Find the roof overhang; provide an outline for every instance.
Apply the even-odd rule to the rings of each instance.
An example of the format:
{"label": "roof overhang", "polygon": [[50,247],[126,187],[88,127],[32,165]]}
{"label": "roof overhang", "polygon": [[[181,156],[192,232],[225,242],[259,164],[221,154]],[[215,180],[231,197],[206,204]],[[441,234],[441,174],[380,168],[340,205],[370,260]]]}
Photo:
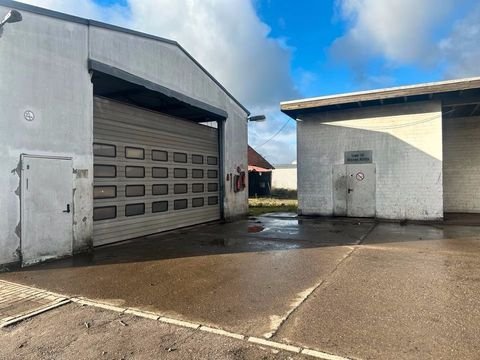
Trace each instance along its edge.
{"label": "roof overhang", "polygon": [[89,69],[92,73],[92,79],[94,95],[103,97],[164,113],[172,116],[186,119],[197,122],[219,121],[227,119],[228,115],[226,111],[150,81],[106,64],[90,59],[88,62]]}
{"label": "roof overhang", "polygon": [[313,113],[362,108],[374,106],[400,104],[409,102],[428,101],[440,101],[445,113],[455,117],[480,115],[480,77],[475,78],[471,78],[399,87],[334,95],[290,101],[281,102],[281,111],[296,120],[301,118],[302,115],[307,115]]}
{"label": "roof overhang", "polygon": [[272,172],[272,169],[268,169],[256,166],[249,165],[248,168],[248,172]]}

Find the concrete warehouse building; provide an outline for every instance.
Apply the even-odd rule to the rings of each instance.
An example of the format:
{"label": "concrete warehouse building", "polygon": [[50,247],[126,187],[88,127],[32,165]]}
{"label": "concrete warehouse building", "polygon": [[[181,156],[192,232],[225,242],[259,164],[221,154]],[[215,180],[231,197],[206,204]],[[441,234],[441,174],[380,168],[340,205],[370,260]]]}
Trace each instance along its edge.
{"label": "concrete warehouse building", "polygon": [[297,144],[299,213],[307,215],[369,217],[392,219],[438,220],[443,218],[445,213],[480,213],[480,78],[449,81],[283,102],[281,106],[282,111],[297,121]]}
{"label": "concrete warehouse building", "polygon": [[0,40],[0,107],[2,111],[0,122],[0,213],[0,264],[20,263],[28,264],[51,258],[66,256],[96,246],[223,218],[232,219],[248,213],[247,190],[234,191],[229,183],[237,174],[247,172],[247,124],[249,113],[228,91],[176,42],[141,33],[8,0],[0,0],[0,18],[14,8],[24,17],[21,22],[4,24]]}

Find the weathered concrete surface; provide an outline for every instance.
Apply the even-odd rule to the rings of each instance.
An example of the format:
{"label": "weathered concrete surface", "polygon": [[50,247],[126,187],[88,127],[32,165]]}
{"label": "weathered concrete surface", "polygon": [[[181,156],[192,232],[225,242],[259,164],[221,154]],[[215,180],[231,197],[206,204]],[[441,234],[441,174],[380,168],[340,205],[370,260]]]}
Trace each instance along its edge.
{"label": "weathered concrete surface", "polygon": [[267,336],[276,330],[284,318],[317,286],[328,276],[341,260],[351,252],[352,248],[344,245],[357,243],[372,227],[372,223],[340,222],[333,223],[312,221],[282,220],[271,218],[262,218],[258,220],[244,221],[222,225],[203,226],[112,247],[98,248],[92,257],[80,257],[29,268],[19,272],[2,274],[2,278],[47,289],[64,294],[80,296],[112,302],[117,304],[161,312],[169,316],[221,327],[227,330],[250,335]]}
{"label": "weathered concrete surface", "polygon": [[413,225],[404,227],[394,224],[380,224],[368,237],[364,245],[360,246],[342,263],[334,274],[291,316],[278,333],[278,339],[292,341],[305,345],[312,344],[323,350],[347,356],[372,359],[478,359],[480,355],[480,268],[480,228],[453,226],[443,228]]}
{"label": "weathered concrete surface", "polygon": [[263,348],[243,341],[166,324],[160,322],[88,307],[83,307],[72,304],[44,314],[10,328],[0,330],[0,358],[13,360],[54,359],[141,359],[228,359],[232,360],[249,359],[308,359],[304,356]]}
{"label": "weathered concrete surface", "polygon": [[[351,220],[298,220],[282,213],[283,219],[267,217],[223,225],[207,225],[115,246],[99,248],[93,256],[55,262],[1,275],[5,279],[33,285],[60,293],[83,296],[164,313],[168,316],[211,325],[238,333],[258,336],[272,334],[274,340],[315,349],[345,357],[369,359],[479,359],[480,349],[480,227],[444,225],[406,225],[380,223],[372,230],[373,223]],[[113,338],[120,336],[115,330],[108,330]],[[201,352],[205,349],[200,340],[196,344]],[[361,245],[355,245],[366,236]]]}

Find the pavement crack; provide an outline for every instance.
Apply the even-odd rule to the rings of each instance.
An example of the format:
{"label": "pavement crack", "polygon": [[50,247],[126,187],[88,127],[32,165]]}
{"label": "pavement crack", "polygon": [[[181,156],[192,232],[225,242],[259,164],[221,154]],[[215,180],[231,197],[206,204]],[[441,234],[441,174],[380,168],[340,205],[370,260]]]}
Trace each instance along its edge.
{"label": "pavement crack", "polygon": [[[313,287],[310,290],[297,305],[293,307],[281,321],[278,325],[276,329],[272,332],[268,334],[268,338],[272,338],[276,336],[282,327],[298,310],[311,296],[314,293],[322,287],[332,276],[347,259],[350,258],[357,249],[356,247],[349,247],[349,251],[334,267],[327,276]],[[360,242],[373,230],[376,225],[376,223],[360,241]]]}
{"label": "pavement crack", "polygon": [[377,227],[378,223],[379,222],[375,222],[370,228],[359,240],[356,244],[357,245],[362,245],[367,238],[374,230]]}

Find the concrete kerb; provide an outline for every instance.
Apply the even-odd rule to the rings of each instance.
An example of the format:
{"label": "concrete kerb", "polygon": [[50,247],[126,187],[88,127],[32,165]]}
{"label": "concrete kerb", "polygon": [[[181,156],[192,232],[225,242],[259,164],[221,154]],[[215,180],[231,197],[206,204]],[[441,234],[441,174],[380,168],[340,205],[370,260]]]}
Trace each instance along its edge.
{"label": "concrete kerb", "polygon": [[100,302],[82,298],[71,298],[72,301],[79,304],[96,307],[121,313],[129,314],[144,318],[158,321],[172,325],[188,328],[193,330],[197,330],[248,342],[263,346],[269,347],[275,349],[313,357],[325,360],[351,360],[345,357],[338,356],[315,350],[264,339],[231,332],[221,329],[215,328],[205,325],[176,319],[164,316],[159,313],[147,312],[142,310],[131,308],[124,308]]}
{"label": "concrete kerb", "polygon": [[[351,360],[347,358],[330,354],[316,350],[265,339],[231,332],[222,329],[214,328],[209,326],[177,319],[171,318],[159,313],[149,312],[134,308],[116,306],[114,305],[80,297],[73,297],[69,298],[61,295],[48,292],[43,290],[38,291],[51,294],[59,297],[59,302],[19,317],[16,317],[1,325],[0,328],[5,327],[53,309],[71,302],[86,306],[90,306],[123,314],[128,314],[147,319],[161,322],[190,329],[197,331],[201,331],[231,338],[271,348],[277,350],[285,351],[297,354],[301,354],[324,360]],[[27,286],[19,285],[24,288],[30,288]],[[19,286],[18,284],[11,283],[9,284]]]}

